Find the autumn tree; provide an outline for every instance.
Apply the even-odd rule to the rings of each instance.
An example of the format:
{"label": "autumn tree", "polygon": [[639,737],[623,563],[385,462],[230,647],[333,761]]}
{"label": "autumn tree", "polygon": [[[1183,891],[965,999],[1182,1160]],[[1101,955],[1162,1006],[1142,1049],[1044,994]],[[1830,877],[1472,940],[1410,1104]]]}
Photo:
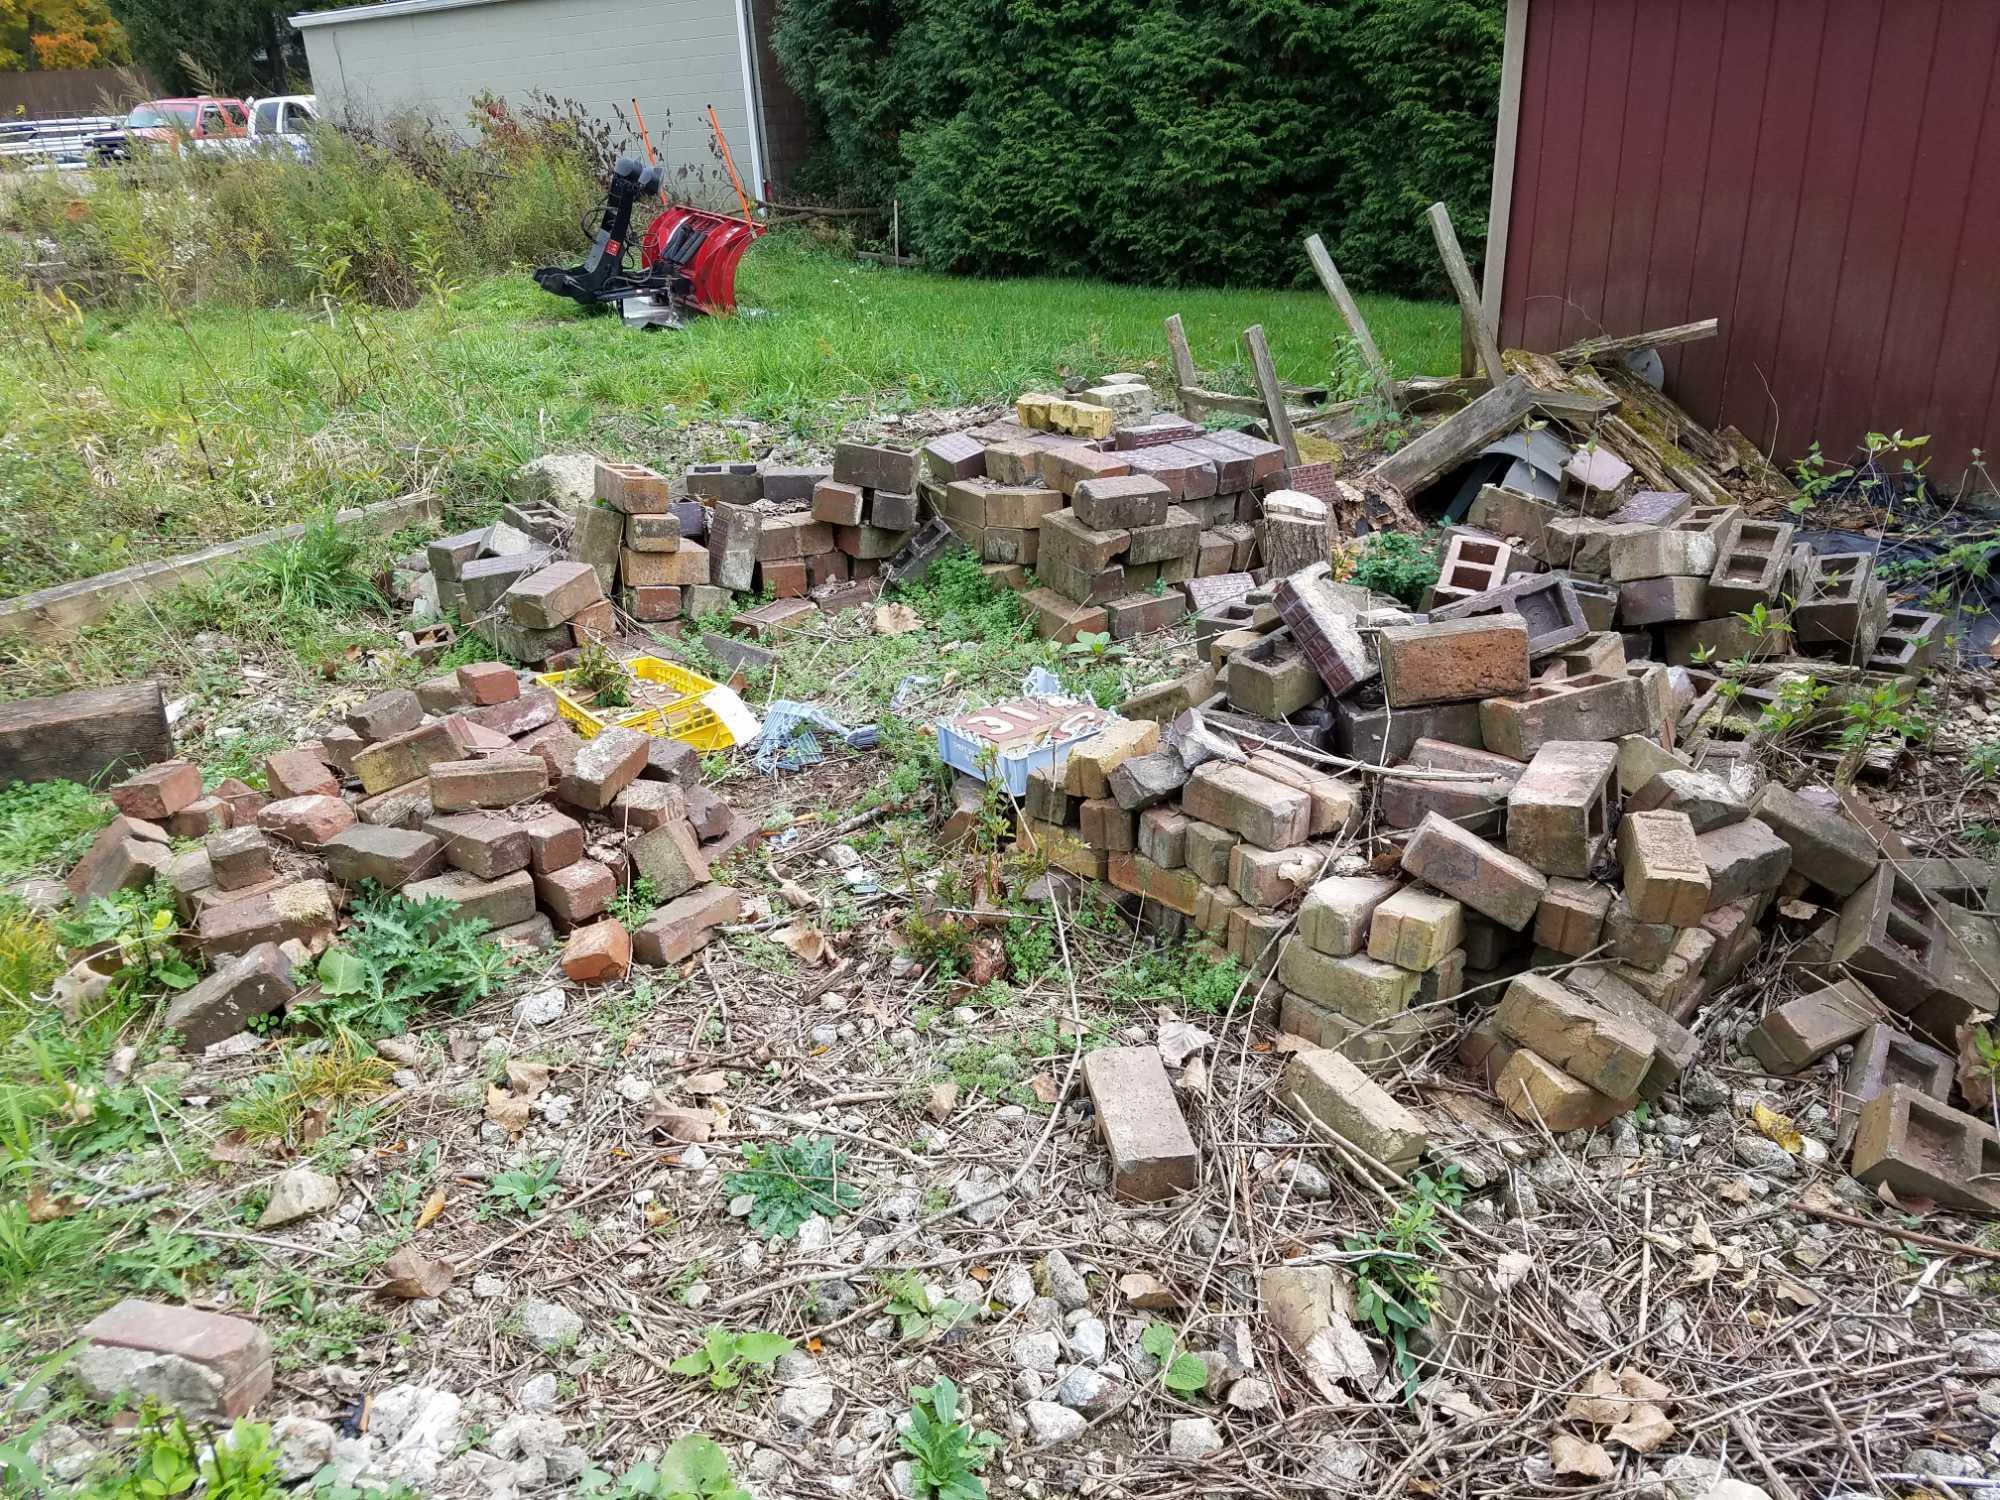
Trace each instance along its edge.
{"label": "autumn tree", "polygon": [[0,71],[56,70],[113,66],[128,63],[133,55],[126,33],[103,0],[0,0]]}

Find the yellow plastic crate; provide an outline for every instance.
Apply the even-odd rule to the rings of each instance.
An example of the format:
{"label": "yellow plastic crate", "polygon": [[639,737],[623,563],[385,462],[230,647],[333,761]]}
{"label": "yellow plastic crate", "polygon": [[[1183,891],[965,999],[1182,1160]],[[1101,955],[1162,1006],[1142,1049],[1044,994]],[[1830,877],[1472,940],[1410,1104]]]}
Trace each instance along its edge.
{"label": "yellow plastic crate", "polygon": [[623,716],[604,717],[575,701],[563,689],[571,671],[538,674],[537,681],[555,691],[559,714],[576,726],[584,738],[593,738],[607,727],[623,727],[653,736],[679,739],[702,751],[726,749],[734,744],[734,737],[724,723],[700,698],[719,684],[674,663],[652,656],[637,656],[622,663],[637,679],[669,686],[680,695],[659,707],[612,712]]}

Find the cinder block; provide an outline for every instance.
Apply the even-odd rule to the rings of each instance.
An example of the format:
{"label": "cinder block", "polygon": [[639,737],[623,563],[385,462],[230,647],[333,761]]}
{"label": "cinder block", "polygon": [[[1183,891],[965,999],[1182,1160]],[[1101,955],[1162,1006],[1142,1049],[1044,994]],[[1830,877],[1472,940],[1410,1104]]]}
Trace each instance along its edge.
{"label": "cinder block", "polygon": [[1512,696],[1491,696],[1479,704],[1480,733],[1485,748],[1517,760],[1528,761],[1545,744],[1559,740],[1617,740],[1627,735],[1646,735],[1653,727],[1656,714],[1645,683],[1628,675],[1614,676],[1608,674],[1538,682]]}
{"label": "cinder block", "polygon": [[1156,1047],[1102,1048],[1085,1054],[1082,1078],[1093,1102],[1099,1134],[1111,1159],[1113,1193],[1125,1201],[1156,1202],[1195,1188],[1200,1168],[1195,1148]]}
{"label": "cinder block", "polygon": [[1710,575],[1708,597],[1711,615],[1751,611],[1759,603],[1769,604],[1776,598],[1788,563],[1795,528],[1792,524],[1751,520],[1740,515],[1723,526],[1717,539],[1717,560]]}
{"label": "cinder block", "polygon": [[1354,696],[1334,700],[1334,746],[1340,754],[1371,765],[1388,766],[1408,759],[1418,739],[1435,739],[1477,748],[1483,744],[1479,703],[1467,702],[1425,705],[1414,709],[1389,710],[1378,693],[1363,692]]}
{"label": "cinder block", "polygon": [[1519,931],[1532,921],[1547,888],[1547,879],[1524,861],[1431,813],[1427,815],[1405,848],[1400,862],[1406,871],[1513,931]]}
{"label": "cinder block", "polygon": [[1872,1186],[1886,1185],[1903,1198],[1930,1198],[1951,1207],[1984,1212],[2000,1212],[2000,1136],[1978,1119],[1933,1100],[1906,1084],[1887,1087],[1862,1107],[1850,1168],[1858,1179]]}
{"label": "cinder block", "polygon": [[[1831,955],[1833,964],[1843,964],[1891,1009],[1907,1013],[1923,1003],[1943,978],[1948,942],[1944,925],[1932,906],[1933,900],[1893,864],[1885,863],[1843,905]],[[1763,829],[1761,822],[1745,825]]]}
{"label": "cinder block", "polygon": [[1591,631],[1570,580],[1560,573],[1518,579],[1474,596],[1442,605],[1432,611],[1432,620],[1466,620],[1503,615],[1518,617],[1528,635],[1530,654],[1538,657],[1566,647]]}
{"label": "cinder block", "polygon": [[1246,713],[1273,720],[1288,718],[1319,698],[1324,690],[1322,681],[1296,643],[1286,634],[1259,636],[1256,643],[1229,655],[1221,675],[1231,704]]}
{"label": "cinder block", "polygon": [[1618,850],[1624,878],[1626,899],[1636,921],[1686,927],[1696,925],[1712,905],[1709,870],[1691,820],[1684,812],[1661,810],[1628,813],[1619,821]]}
{"label": "cinder block", "polygon": [[1707,619],[1714,613],[1707,579],[1690,576],[1661,576],[1624,583],[1619,586],[1619,619],[1627,627],[1667,625]]}
{"label": "cinder block", "polygon": [[1587,877],[1608,839],[1611,819],[1611,788],[1617,753],[1614,745],[1599,741],[1553,741],[1542,746],[1515,782],[1507,802],[1506,845],[1509,852],[1546,874],[1579,879]]}
{"label": "cinder block", "polygon": [[1792,614],[1792,625],[1801,643],[1851,647],[1865,643],[1864,656],[1872,651],[1888,620],[1886,595],[1875,587],[1875,555],[1871,551],[1818,554],[1810,559],[1810,571]]}
{"label": "cinder block", "polygon": [[1705,533],[1675,530],[1655,523],[1643,531],[1621,533],[1611,544],[1609,562],[1611,581],[1620,583],[1677,576],[1699,577],[1705,581],[1717,562],[1715,538]]}
{"label": "cinder block", "polygon": [[1480,595],[1506,584],[1514,550],[1504,541],[1494,536],[1468,531],[1455,531],[1449,537],[1440,566],[1440,574],[1425,603],[1426,610]]}

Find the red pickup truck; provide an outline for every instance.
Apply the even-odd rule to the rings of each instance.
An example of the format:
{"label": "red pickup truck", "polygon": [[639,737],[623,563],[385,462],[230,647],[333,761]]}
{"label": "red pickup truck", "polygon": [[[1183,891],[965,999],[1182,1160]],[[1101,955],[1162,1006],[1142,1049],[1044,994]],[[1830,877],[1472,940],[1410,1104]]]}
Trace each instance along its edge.
{"label": "red pickup truck", "polygon": [[154,99],[135,106],[118,128],[92,138],[92,150],[99,161],[128,158],[134,145],[162,146],[178,150],[184,145],[205,150],[242,149],[231,144],[248,140],[250,115],[242,100],[205,97]]}

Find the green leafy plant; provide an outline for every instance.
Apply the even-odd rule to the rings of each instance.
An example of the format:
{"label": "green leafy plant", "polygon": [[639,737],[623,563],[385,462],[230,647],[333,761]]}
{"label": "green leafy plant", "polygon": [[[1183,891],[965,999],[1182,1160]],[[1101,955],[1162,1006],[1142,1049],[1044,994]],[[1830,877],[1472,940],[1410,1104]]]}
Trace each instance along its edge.
{"label": "green leafy plant", "polygon": [[1083,657],[1100,662],[1122,660],[1130,654],[1123,644],[1114,644],[1108,632],[1078,632],[1075,640],[1062,648],[1064,655]]}
{"label": "green leafy plant", "polygon": [[590,642],[582,648],[563,685],[574,696],[591,701],[602,707],[622,707],[631,705],[631,677],[625,666],[600,643]]}
{"label": "green leafy plant", "polygon": [[243,567],[243,575],[251,590],[267,596],[280,613],[349,614],[386,608],[364,566],[364,546],[354,534],[342,530],[329,511],[308,522],[299,538],[253,556]]}
{"label": "green leafy plant", "polygon": [[460,1010],[496,990],[514,963],[507,951],[488,938],[484,919],[463,919],[449,902],[435,898],[415,903],[364,881],[342,940],[320,957],[317,974],[325,1000],[310,1007],[313,1018],[325,1029],[348,1028],[373,1036],[405,1031],[417,1003],[436,1000]]}
{"label": "green leafy plant", "polygon": [[145,891],[122,891],[111,897],[98,897],[76,915],[56,921],[56,933],[65,948],[100,954],[92,965],[101,970],[114,969],[116,984],[131,994],[186,990],[199,980],[199,971],[183,952],[179,939],[181,930],[173,908],[171,895],[157,882]]}
{"label": "green leafy plant", "polygon": [[748,1218],[751,1229],[766,1239],[790,1239],[801,1225],[816,1213],[830,1218],[859,1207],[863,1200],[858,1188],[840,1178],[848,1160],[827,1137],[800,1135],[788,1142],[744,1147],[744,1170],[728,1175],[724,1185],[731,1195],[749,1195],[753,1201]]}
{"label": "green leafy plant", "polygon": [[949,1332],[970,1316],[972,1311],[966,1304],[948,1297],[935,1296],[919,1277],[911,1273],[901,1273],[882,1278],[882,1285],[888,1296],[887,1314],[896,1320],[901,1338],[909,1343],[932,1338]]}
{"label": "green leafy plant", "polygon": [[1987,780],[1991,780],[2000,775],[2000,740],[1992,740],[1975,745],[1967,754],[1967,765],[1974,773]]}
{"label": "green leafy plant", "polygon": [[1421,1173],[1412,1179],[1412,1194],[1403,1200],[1381,1228],[1366,1235],[1348,1237],[1345,1248],[1354,1259],[1349,1268],[1355,1277],[1357,1310],[1361,1318],[1393,1345],[1396,1367],[1404,1382],[1406,1399],[1413,1401],[1419,1381],[1418,1363],[1408,1344],[1410,1333],[1427,1327],[1440,1298],[1440,1280],[1429,1262],[1442,1254],[1445,1245],[1438,1224],[1440,1207],[1456,1207],[1465,1194],[1455,1167],[1448,1167],[1436,1177]]}
{"label": "green leafy plant", "polygon": [[715,1325],[707,1330],[700,1346],[673,1361],[669,1367],[674,1373],[693,1377],[705,1377],[712,1389],[723,1390],[738,1387],[748,1371],[766,1369],[795,1347],[791,1340],[771,1332],[756,1330],[739,1333]]}
{"label": "green leafy plant", "polygon": [[1162,1385],[1175,1393],[1187,1394],[1202,1390],[1207,1386],[1208,1366],[1197,1356],[1181,1349],[1177,1335],[1171,1325],[1156,1320],[1148,1323],[1141,1335],[1141,1348],[1160,1364]]}
{"label": "green leafy plant", "polygon": [[206,1500],[280,1500],[286,1492],[280,1478],[278,1449],[267,1425],[239,1419],[226,1433],[215,1433],[149,1406],[143,1411],[133,1459],[123,1470],[105,1466],[92,1473],[74,1493],[82,1500],[157,1500],[198,1492]]}
{"label": "green leafy plant", "polygon": [[533,1160],[522,1167],[495,1174],[488,1186],[485,1196],[499,1201],[501,1205],[521,1214],[534,1215],[544,1210],[559,1191],[558,1179],[561,1163],[557,1158]]}
{"label": "green leafy plant", "polygon": [[1440,572],[1440,560],[1434,545],[1422,537],[1399,531],[1375,532],[1364,538],[1349,581],[1394,597],[1411,609],[1419,607],[1426,591],[1437,582]]}
{"label": "green leafy plant", "polygon": [[707,1434],[691,1433],[674,1440],[656,1463],[639,1463],[615,1477],[597,1468],[586,1469],[577,1493],[592,1500],[753,1500],[751,1493],[736,1482],[726,1452]]}
{"label": "green leafy plant", "polygon": [[642,925],[660,904],[654,883],[650,877],[641,875],[631,880],[609,904],[607,910],[609,915],[629,929]]}
{"label": "green leafy plant", "polygon": [[959,1391],[949,1378],[941,1376],[932,1386],[911,1389],[911,1421],[900,1437],[901,1448],[913,1459],[913,1477],[918,1495],[925,1500],[985,1500],[987,1489],[979,1474],[1000,1442],[993,1434],[976,1432],[970,1422],[959,1419]]}
{"label": "green leafy plant", "polygon": [[60,780],[29,784],[17,782],[0,791],[0,878],[15,879],[42,870],[66,869],[79,858],[97,832],[109,821],[117,809],[97,792],[73,782]]}
{"label": "green leafy plant", "polygon": [[1177,996],[1190,1010],[1212,1015],[1229,1015],[1241,1000],[1245,970],[1232,958],[1216,960],[1192,948],[1167,946],[1138,951],[1106,980],[1106,991],[1115,998],[1137,1004],[1156,1005]]}

